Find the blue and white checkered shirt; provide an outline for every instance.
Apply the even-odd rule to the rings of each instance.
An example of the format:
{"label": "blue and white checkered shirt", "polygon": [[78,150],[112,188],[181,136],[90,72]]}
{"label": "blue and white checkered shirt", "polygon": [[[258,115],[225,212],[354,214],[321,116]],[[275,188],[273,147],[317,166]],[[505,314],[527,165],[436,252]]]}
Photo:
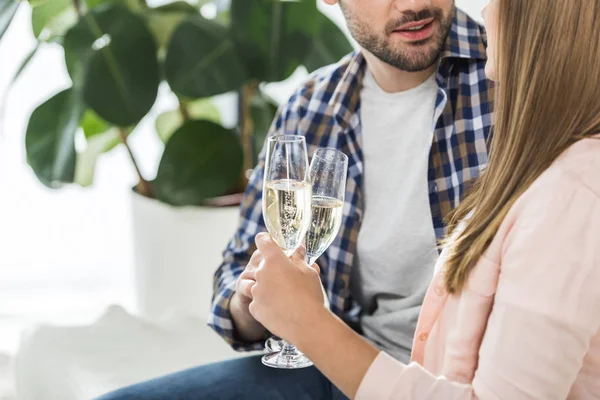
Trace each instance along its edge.
{"label": "blue and white checkered shirt", "polygon": [[[363,162],[361,141],[360,94],[366,63],[359,51],[347,56],[337,64],[317,70],[279,110],[269,134],[305,135],[310,156],[318,147],[333,147],[341,150],[350,158],[342,226],[337,238],[318,261],[321,271],[321,277],[327,292],[333,313],[348,321],[357,322],[361,311],[351,297],[349,281],[356,251],[356,243],[363,213],[362,196]],[[457,8],[449,36],[437,66],[436,79],[439,87],[434,116],[434,133],[430,152],[428,175],[430,204],[433,224],[438,241],[446,234],[444,219],[459,202],[474,179],[479,176],[488,159],[487,141],[492,121],[493,86],[486,78],[484,70],[486,59],[486,37],[483,28]],[[254,238],[259,232],[266,231],[262,216],[262,185],[264,162],[264,150],[249,182],[241,207],[241,218],[239,227],[223,254],[223,262],[215,274],[212,307],[209,325],[237,350],[262,349],[262,343],[244,343],[236,340],[229,305],[237,280],[255,249]]]}

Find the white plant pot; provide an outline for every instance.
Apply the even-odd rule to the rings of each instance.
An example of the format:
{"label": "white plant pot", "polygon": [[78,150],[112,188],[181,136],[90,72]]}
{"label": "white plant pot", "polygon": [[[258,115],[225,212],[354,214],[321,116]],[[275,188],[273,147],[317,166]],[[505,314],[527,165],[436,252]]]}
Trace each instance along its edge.
{"label": "white plant pot", "polygon": [[133,237],[135,264],[135,294],[138,311],[142,317],[155,321],[166,313],[175,312],[206,318],[209,313],[213,282],[213,275],[222,261],[222,252],[235,231],[238,221],[238,207],[174,207],[132,192]]}

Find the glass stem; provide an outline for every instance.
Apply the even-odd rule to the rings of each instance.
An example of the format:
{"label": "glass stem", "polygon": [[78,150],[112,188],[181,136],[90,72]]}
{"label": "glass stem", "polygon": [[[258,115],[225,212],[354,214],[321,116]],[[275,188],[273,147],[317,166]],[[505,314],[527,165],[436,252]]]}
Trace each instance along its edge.
{"label": "glass stem", "polygon": [[297,353],[297,348],[286,341],[285,340],[284,345],[281,351],[281,354],[285,356],[286,355],[293,355]]}
{"label": "glass stem", "polygon": [[[330,304],[327,291],[326,290],[323,284],[323,282],[321,282],[321,287],[323,294],[325,307],[329,309],[330,308]],[[317,261],[315,260],[319,257],[311,257],[307,255],[305,257],[305,262],[310,266],[311,266]]]}

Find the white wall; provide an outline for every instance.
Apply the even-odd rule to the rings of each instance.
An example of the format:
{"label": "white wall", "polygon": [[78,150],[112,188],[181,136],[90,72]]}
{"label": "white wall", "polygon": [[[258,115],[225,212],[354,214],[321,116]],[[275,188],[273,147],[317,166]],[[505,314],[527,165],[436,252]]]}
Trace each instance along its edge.
{"label": "white wall", "polygon": [[[132,264],[130,231],[129,188],[135,183],[135,175],[123,149],[118,149],[102,158],[98,166],[95,186],[89,190],[73,187],[57,191],[51,191],[42,187],[26,164],[23,143],[27,119],[33,109],[52,94],[70,85],[62,64],[61,47],[49,45],[39,52],[11,93],[0,139],[0,351],[14,349],[19,328],[31,320],[50,320],[58,322],[73,322],[93,319],[107,301],[130,301],[129,281]],[[30,11],[24,3],[0,45],[0,94],[4,92],[19,63],[34,46],[30,28]],[[152,178],[162,147],[154,136],[151,124],[144,122],[133,136],[132,146],[141,161],[141,169]],[[485,0],[458,0],[458,5],[478,18]],[[338,22],[342,23],[341,13],[335,7],[321,7]],[[170,106],[172,100],[163,96],[156,106],[154,112]],[[293,88],[293,84],[285,86],[289,90]]]}
{"label": "white wall", "polygon": [[456,0],[456,5],[460,8],[468,13],[472,17],[477,20],[481,22],[482,21],[481,14],[482,8],[487,4],[489,0]]}

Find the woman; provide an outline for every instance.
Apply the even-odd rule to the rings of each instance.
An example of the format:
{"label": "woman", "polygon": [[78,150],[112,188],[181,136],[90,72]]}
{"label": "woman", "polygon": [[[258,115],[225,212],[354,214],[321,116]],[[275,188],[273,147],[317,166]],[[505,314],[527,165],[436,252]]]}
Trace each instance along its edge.
{"label": "woman", "polygon": [[498,82],[494,138],[488,168],[466,201],[457,209],[449,225],[451,235],[437,265],[435,276],[426,296],[415,335],[411,365],[404,365],[376,349],[324,308],[317,272],[304,263],[299,251],[289,261],[267,234],[257,236],[257,258],[263,258],[252,292],[251,314],[271,331],[297,345],[333,383],[352,399],[581,399],[600,398],[600,98],[600,3],[596,0],[491,0],[483,14],[489,38],[487,76]]}

